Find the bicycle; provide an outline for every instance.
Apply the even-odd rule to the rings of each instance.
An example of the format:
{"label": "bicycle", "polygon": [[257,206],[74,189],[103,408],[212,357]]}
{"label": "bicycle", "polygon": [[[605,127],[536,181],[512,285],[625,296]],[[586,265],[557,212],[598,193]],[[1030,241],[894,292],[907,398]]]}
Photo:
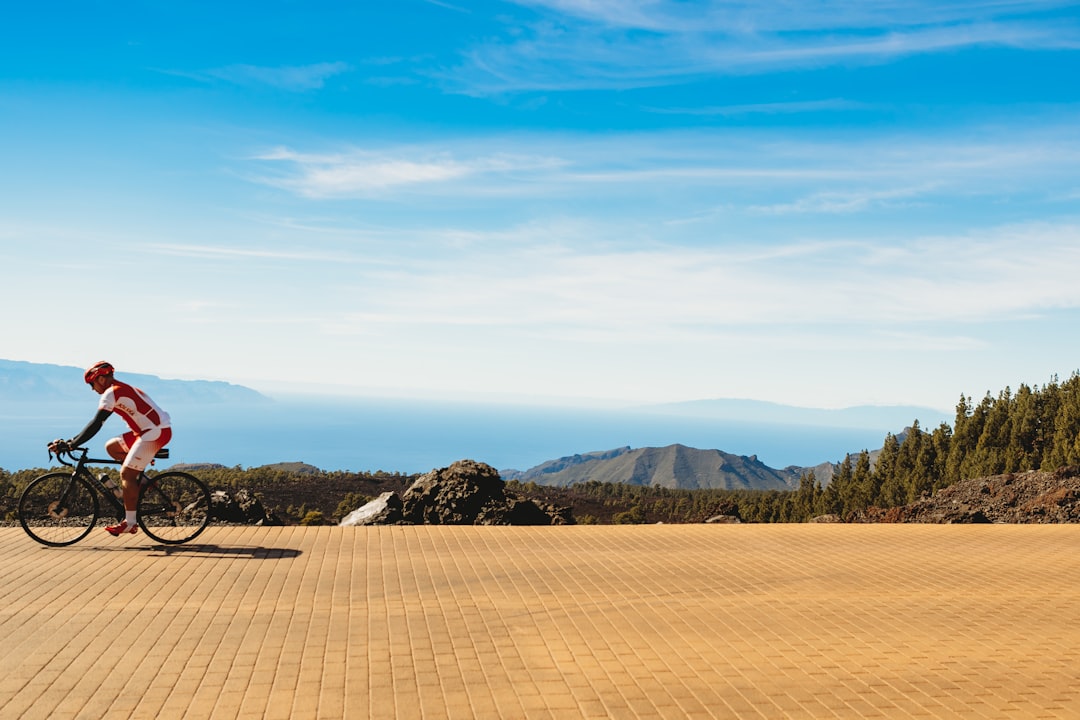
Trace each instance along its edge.
{"label": "bicycle", "polygon": [[[21,525],[34,541],[50,546],[65,546],[73,544],[86,537],[94,527],[100,515],[99,496],[105,498],[107,507],[114,512],[119,521],[125,514],[120,488],[106,473],[97,478],[87,465],[92,464],[121,464],[118,460],[89,458],[87,448],[79,447],[57,452],[56,457],[60,463],[72,468],[72,472],[56,471],[40,476],[27,485],[19,498],[18,517]],[[210,522],[210,492],[205,483],[191,475],[178,471],[164,471],[150,476],[143,472],[139,476],[140,485],[137,512],[138,525],[150,538],[165,544],[180,544],[195,539]],[[168,448],[158,451],[155,457],[161,459],[168,458]]]}

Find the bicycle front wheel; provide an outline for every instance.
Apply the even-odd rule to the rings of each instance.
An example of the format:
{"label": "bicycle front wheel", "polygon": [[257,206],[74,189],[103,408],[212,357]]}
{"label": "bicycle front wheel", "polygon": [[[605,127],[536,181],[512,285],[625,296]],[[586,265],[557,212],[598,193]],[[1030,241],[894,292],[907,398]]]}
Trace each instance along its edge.
{"label": "bicycle front wheel", "polygon": [[138,524],[150,538],[166,544],[178,544],[192,540],[204,530],[210,519],[210,493],[207,487],[201,480],[182,472],[163,472],[148,479],[141,489],[137,512]]}
{"label": "bicycle front wheel", "polygon": [[24,490],[19,500],[18,515],[22,527],[35,541],[50,546],[63,546],[70,545],[84,538],[92,529],[98,517],[99,507],[97,495],[85,479],[68,473],[57,472],[44,475],[31,482]]}

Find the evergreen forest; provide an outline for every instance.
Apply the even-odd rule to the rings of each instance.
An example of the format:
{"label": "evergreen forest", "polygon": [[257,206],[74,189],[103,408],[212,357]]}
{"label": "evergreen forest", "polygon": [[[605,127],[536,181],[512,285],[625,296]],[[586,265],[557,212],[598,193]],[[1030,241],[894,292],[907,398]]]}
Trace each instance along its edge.
{"label": "evergreen forest", "polygon": [[976,404],[970,397],[960,396],[953,426],[943,423],[932,430],[925,430],[916,422],[899,435],[887,434],[880,450],[849,455],[838,461],[831,482],[820,483],[812,471],[802,476],[799,488],[793,491],[685,491],[635,486],[613,486],[590,482],[575,486],[575,490],[601,501],[615,499],[631,507],[612,516],[612,522],[699,522],[714,515],[731,515],[745,522],[802,522],[818,516],[833,515],[844,521],[856,520],[872,508],[886,509],[909,504],[964,479],[1080,465],[1080,375],[1074,373],[1065,383],[1054,379],[1042,387],[1022,385],[1014,392],[1008,387],[995,397],[989,393]]}

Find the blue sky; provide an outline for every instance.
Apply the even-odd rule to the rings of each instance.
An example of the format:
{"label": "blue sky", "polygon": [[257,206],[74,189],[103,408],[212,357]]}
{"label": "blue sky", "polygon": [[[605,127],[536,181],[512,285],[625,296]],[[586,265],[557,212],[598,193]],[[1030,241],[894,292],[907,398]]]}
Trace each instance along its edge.
{"label": "blue sky", "polygon": [[0,26],[0,246],[3,259],[1,358],[83,366],[103,357],[132,372],[243,383],[268,392],[305,387],[335,393],[638,403],[733,397],[820,407],[912,403],[949,410],[959,397],[1068,377],[1080,364],[1080,8],[1066,2],[721,2],[590,0],[346,3],[263,1],[258,3],[73,2],[5,8]]}

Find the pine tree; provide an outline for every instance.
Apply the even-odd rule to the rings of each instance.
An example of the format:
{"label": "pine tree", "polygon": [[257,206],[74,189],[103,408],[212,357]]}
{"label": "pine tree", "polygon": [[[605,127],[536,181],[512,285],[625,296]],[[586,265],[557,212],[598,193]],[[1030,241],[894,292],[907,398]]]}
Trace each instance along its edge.
{"label": "pine tree", "polygon": [[1061,405],[1062,391],[1057,376],[1054,376],[1049,384],[1044,386],[1037,399],[1039,422],[1036,444],[1038,456],[1036,468],[1040,469],[1052,467],[1051,456],[1054,448],[1055,420]]}
{"label": "pine tree", "polygon": [[942,422],[934,431],[931,436],[931,443],[934,449],[934,465],[933,482],[931,488],[931,493],[946,486],[947,480],[947,463],[950,456],[953,435],[952,430],[947,423]]}
{"label": "pine tree", "polygon": [[957,476],[953,481],[975,477],[983,475],[982,466],[976,453],[994,402],[993,398],[988,391],[982,401],[976,406],[972,408],[969,415],[963,425],[963,430],[958,428],[954,436],[955,440],[950,458],[950,466],[955,461],[957,470]]}
{"label": "pine tree", "polygon": [[852,493],[852,469],[851,456],[847,455],[838,465],[830,482],[826,489],[824,504],[827,508],[826,512],[843,516],[848,512],[849,499]]}
{"label": "pine tree", "polygon": [[967,446],[974,448],[981,428],[976,428],[973,418],[974,412],[971,402],[971,398],[961,395],[956,410],[953,433],[953,442],[950,447],[950,451],[946,461],[946,477],[944,485],[948,486],[960,480],[962,476],[962,468]]}
{"label": "pine tree", "polygon": [[906,503],[906,492],[898,472],[897,465],[900,448],[900,444],[896,436],[889,432],[886,437],[876,463],[873,470],[875,481],[879,487],[877,504],[883,507],[892,507]]}
{"label": "pine tree", "polygon": [[1040,466],[1041,452],[1039,448],[1040,418],[1037,393],[1022,383],[1013,398],[1010,410],[1010,435],[1006,443],[1004,461],[1004,472],[1017,472],[1035,469]]}
{"label": "pine tree", "polygon": [[814,471],[810,470],[809,472],[801,476],[799,487],[795,494],[793,511],[793,520],[804,521],[814,516],[818,501],[820,490]]}
{"label": "pine tree", "polygon": [[969,455],[966,465],[967,477],[977,477],[995,475],[1005,472],[1007,446],[1012,433],[1010,411],[1012,402],[1011,391],[1008,387],[1001,392],[996,400],[991,399],[989,393],[984,401],[985,410],[983,426],[973,454]]}
{"label": "pine tree", "polygon": [[1053,468],[1080,463],[1080,376],[1075,374],[1061,387],[1060,402],[1054,420],[1053,440],[1050,455],[1050,461]]}

